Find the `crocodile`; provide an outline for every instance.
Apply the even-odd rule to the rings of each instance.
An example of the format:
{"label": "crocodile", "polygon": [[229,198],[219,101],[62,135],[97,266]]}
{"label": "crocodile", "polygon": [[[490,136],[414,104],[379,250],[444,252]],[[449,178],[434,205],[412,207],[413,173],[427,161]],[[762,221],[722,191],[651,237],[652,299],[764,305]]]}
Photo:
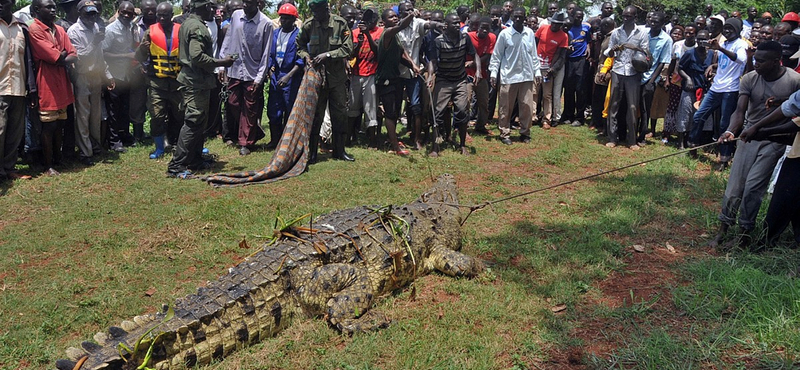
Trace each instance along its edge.
{"label": "crocodile", "polygon": [[277,231],[274,238],[218,279],[154,313],[140,315],[94,335],[94,341],[83,341],[80,346],[67,349],[67,359],[58,360],[55,365],[60,370],[132,369],[136,368],[173,369],[206,364],[221,359],[236,350],[276,335],[294,319],[322,317],[335,329],[348,334],[387,327],[392,320],[371,308],[377,298],[408,286],[418,277],[436,271],[448,276],[472,278],[480,274],[484,267],[480,260],[461,253],[461,223],[455,179],[450,175],[441,175],[431,188],[412,203],[391,207],[374,207],[364,206],[329,213],[318,217],[306,227],[288,227]]}

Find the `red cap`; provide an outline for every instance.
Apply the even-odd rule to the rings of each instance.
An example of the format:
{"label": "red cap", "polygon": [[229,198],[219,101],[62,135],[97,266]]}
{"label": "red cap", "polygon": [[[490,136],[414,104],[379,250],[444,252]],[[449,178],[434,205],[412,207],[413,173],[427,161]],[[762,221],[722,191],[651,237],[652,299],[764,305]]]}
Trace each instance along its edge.
{"label": "red cap", "polygon": [[800,23],[800,16],[798,16],[798,14],[794,12],[787,12],[782,19],[782,22],[787,22],[791,21]]}
{"label": "red cap", "polygon": [[280,7],[278,11],[278,15],[289,15],[298,18],[299,16],[298,12],[295,6],[290,3],[285,3]]}

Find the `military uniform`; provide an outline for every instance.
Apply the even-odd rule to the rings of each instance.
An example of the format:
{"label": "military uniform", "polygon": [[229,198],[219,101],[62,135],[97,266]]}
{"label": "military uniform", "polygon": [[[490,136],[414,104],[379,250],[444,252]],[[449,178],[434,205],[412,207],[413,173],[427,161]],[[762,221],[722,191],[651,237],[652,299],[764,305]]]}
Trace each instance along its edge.
{"label": "military uniform", "polygon": [[310,153],[312,160],[316,157],[319,134],[326,107],[329,107],[331,119],[335,151],[334,157],[344,152],[344,142],[349,130],[347,123],[347,92],[346,88],[347,80],[345,65],[354,47],[350,30],[345,19],[339,16],[331,14],[327,22],[323,24],[313,18],[304,21],[297,39],[298,55],[304,59],[308,57],[312,59],[318,55],[327,53],[328,57],[322,64],[325,69],[325,82],[320,90],[318,95],[319,99],[317,104],[310,142]]}
{"label": "military uniform", "polygon": [[[178,89],[181,91],[184,111],[184,120],[177,143],[175,154],[168,167],[168,174],[178,174],[189,169],[195,169],[203,166],[202,152],[205,126],[207,125],[211,90],[216,87],[216,76],[213,71],[217,65],[213,57],[213,44],[211,36],[207,27],[203,20],[196,14],[189,14],[179,28],[179,60],[181,67],[177,80],[181,85]],[[198,2],[195,6],[204,4],[203,0]]]}

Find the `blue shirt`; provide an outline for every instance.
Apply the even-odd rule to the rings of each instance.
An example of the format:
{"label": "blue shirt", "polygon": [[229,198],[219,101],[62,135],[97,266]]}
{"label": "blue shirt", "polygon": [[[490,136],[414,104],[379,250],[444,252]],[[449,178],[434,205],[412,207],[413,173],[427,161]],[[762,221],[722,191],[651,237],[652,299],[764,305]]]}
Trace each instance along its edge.
{"label": "blue shirt", "polygon": [[529,27],[523,27],[522,33],[511,27],[501,31],[497,39],[490,61],[490,76],[496,76],[499,69],[500,74],[500,80],[502,84],[511,84],[532,81],[534,81],[534,77],[541,76],[540,65],[534,33]]}
{"label": "blue shirt", "polygon": [[257,84],[263,84],[268,63],[270,47],[273,40],[273,24],[271,20],[259,11],[252,19],[248,19],[243,10],[235,10],[231,17],[231,22],[219,54],[220,58],[238,54],[238,58],[228,69],[227,73],[230,78],[246,81],[251,81]]}
{"label": "blue shirt", "polygon": [[569,57],[570,58],[576,58],[585,57],[588,44],[588,37],[590,37],[590,24],[582,22],[580,25],[574,26],[569,30],[570,44],[573,50]]}
{"label": "blue shirt", "polygon": [[[643,73],[641,83],[645,84],[650,78],[659,64],[668,64],[671,62],[673,41],[669,35],[662,30],[657,37],[649,36],[650,29],[648,28],[646,31],[649,37],[649,50],[652,56],[652,61],[653,61],[649,70]],[[659,82],[660,76],[658,76],[655,82]]]}

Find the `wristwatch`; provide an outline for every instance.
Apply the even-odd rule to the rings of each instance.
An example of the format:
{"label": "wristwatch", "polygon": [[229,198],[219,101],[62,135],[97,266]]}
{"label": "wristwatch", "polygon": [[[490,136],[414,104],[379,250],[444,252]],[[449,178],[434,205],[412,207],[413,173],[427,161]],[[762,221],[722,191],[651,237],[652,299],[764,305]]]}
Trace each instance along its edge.
{"label": "wristwatch", "polygon": [[326,53],[326,57],[329,58],[331,58],[331,54],[330,53]]}

